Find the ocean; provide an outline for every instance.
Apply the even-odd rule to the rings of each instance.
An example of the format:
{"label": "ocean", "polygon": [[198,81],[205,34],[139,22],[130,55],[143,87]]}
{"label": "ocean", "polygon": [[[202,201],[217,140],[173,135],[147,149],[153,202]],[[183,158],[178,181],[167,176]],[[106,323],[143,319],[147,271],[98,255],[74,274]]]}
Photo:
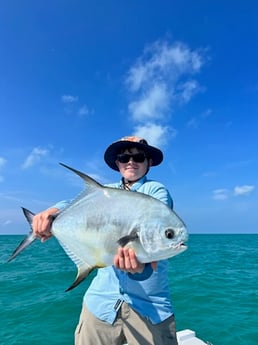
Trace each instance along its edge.
{"label": "ocean", "polygon": [[[258,234],[248,235],[215,234],[205,235],[190,235],[188,251],[170,259],[170,273],[171,297],[175,307],[177,326],[177,330],[188,329],[194,330],[198,337],[215,345],[258,345]],[[58,243],[54,238],[42,244],[38,241],[34,243],[10,263],[5,262],[24,236],[12,236],[2,235],[0,239],[0,304],[1,308],[0,337],[0,345],[73,345],[73,335],[79,316],[83,295],[89,285],[94,273],[75,289],[69,292],[65,292],[76,276],[76,268],[72,261],[68,258]]]}

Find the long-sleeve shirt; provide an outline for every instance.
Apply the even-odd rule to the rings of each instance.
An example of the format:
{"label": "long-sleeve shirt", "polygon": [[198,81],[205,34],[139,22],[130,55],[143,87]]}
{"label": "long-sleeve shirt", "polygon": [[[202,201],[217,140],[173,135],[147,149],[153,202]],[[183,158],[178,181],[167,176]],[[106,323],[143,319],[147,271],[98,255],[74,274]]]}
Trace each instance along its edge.
{"label": "long-sleeve shirt", "polygon": [[[168,275],[168,260],[162,260],[158,262],[157,268],[154,272],[150,264],[146,264],[142,273],[131,274],[118,269],[113,266],[98,269],[97,274],[84,296],[83,301],[90,312],[98,318],[111,324],[115,321],[116,316],[123,301],[127,303],[136,311],[144,317],[148,319],[154,324],[160,323],[173,314],[173,307],[171,302]],[[150,180],[145,176],[131,186],[131,190],[147,194],[158,199],[173,209],[173,201],[167,189],[160,183],[156,181]],[[62,210],[67,204],[67,202],[60,202],[53,206]],[[113,184],[109,184],[108,187],[122,188],[123,184],[120,182]]]}

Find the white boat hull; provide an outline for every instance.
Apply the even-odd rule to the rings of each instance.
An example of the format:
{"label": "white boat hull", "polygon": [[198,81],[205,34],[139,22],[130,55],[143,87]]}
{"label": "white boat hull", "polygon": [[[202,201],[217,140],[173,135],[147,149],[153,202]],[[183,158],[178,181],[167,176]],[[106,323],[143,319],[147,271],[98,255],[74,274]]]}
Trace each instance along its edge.
{"label": "white boat hull", "polygon": [[[178,331],[177,334],[178,345],[205,345],[209,344],[211,345],[213,344],[207,343],[196,337],[196,333],[193,331],[188,329],[184,329],[186,330]],[[125,344],[123,345],[127,345],[129,344]]]}
{"label": "white boat hull", "polygon": [[178,345],[207,345],[207,343],[196,337],[196,333],[193,331],[188,329],[184,329],[186,330],[178,331],[177,334]]}

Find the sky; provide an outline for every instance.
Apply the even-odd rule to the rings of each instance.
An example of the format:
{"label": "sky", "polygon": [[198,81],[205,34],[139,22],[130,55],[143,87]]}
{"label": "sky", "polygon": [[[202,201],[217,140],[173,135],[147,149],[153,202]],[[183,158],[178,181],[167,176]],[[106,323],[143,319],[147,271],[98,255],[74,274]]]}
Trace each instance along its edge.
{"label": "sky", "polygon": [[124,136],[134,134],[146,138],[151,145],[157,146],[164,152],[164,161],[160,166],[152,168],[148,176],[164,184],[173,196],[175,210],[185,222],[190,233],[258,233],[258,42],[257,1],[155,0],[55,0],[51,1],[17,0],[1,0],[0,6],[0,234],[26,234],[29,230],[20,207],[25,207],[36,213],[45,209],[60,200],[74,198],[83,188],[83,180],[58,164],[61,162],[84,172],[103,184],[119,181],[120,175],[104,164],[103,155],[108,145]]}

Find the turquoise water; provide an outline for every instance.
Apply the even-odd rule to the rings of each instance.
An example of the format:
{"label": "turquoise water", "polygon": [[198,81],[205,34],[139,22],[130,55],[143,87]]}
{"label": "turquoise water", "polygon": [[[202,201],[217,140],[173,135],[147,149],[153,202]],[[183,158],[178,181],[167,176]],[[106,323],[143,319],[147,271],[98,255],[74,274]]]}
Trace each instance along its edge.
{"label": "turquoise water", "polygon": [[[257,315],[258,303],[258,235],[190,235],[189,250],[170,260],[170,272],[171,294],[175,306],[178,331],[187,328],[195,330],[199,337],[216,345],[258,345],[258,319]],[[21,254],[11,263],[5,263],[9,256],[23,237],[21,236],[0,236],[0,304],[1,308],[0,341],[1,345],[62,345],[72,345],[74,329],[77,323],[80,311],[83,294],[91,279],[90,277],[75,289],[69,292],[63,292],[74,280],[76,273],[76,268],[54,238],[43,244],[39,242],[35,243]]]}

